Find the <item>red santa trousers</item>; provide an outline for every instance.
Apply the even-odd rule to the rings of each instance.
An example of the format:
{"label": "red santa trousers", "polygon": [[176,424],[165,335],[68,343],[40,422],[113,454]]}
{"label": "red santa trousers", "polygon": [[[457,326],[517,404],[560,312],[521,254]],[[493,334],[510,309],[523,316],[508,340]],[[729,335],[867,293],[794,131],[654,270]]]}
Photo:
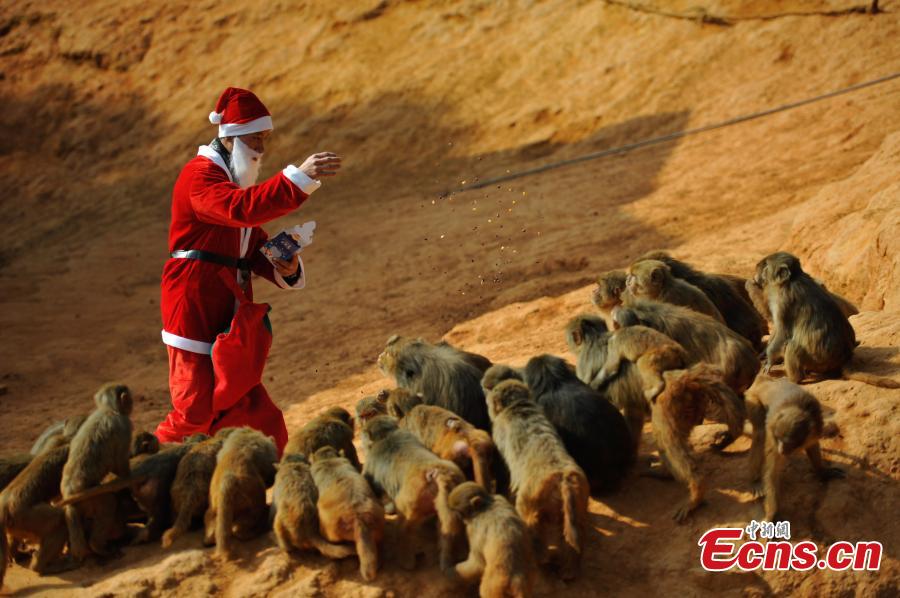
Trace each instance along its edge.
{"label": "red santa trousers", "polygon": [[155,433],[161,442],[181,442],[184,437],[196,433],[212,434],[222,428],[232,426],[249,426],[275,438],[280,454],[287,441],[287,431],[281,410],[273,403],[262,383],[255,386],[227,411],[217,414],[212,407],[215,384],[211,357],[168,346],[169,370],[169,385],[173,409],[159,425]]}

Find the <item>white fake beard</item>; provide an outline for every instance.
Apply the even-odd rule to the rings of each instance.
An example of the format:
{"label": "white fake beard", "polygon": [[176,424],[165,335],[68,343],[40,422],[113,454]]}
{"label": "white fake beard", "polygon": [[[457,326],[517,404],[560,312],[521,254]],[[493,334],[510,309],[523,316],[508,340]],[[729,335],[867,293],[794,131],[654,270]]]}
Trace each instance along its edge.
{"label": "white fake beard", "polygon": [[231,163],[234,174],[240,187],[245,188],[252,186],[256,183],[262,163],[262,153],[257,152],[244,143],[239,137],[235,137],[233,149],[231,155]]}

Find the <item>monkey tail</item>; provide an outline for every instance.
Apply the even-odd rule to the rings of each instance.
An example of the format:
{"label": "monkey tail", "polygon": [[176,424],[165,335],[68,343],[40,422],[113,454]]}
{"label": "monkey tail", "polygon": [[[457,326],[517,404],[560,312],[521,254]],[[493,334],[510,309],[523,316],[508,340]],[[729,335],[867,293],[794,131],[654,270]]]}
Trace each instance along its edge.
{"label": "monkey tail", "polygon": [[843,368],[841,373],[843,378],[847,380],[852,380],[879,387],[892,389],[896,389],[900,388],[900,382],[894,380],[890,378],[859,371],[848,365]]}
{"label": "monkey tail", "polygon": [[215,534],[216,552],[218,555],[227,557],[231,551],[231,533],[233,525],[233,507],[234,499],[233,495],[237,490],[234,476],[230,474],[226,474],[222,479],[219,489],[219,501],[217,506]]}
{"label": "monkey tail", "polygon": [[321,554],[329,559],[340,560],[354,555],[355,551],[353,547],[348,545],[330,542],[320,536],[319,531],[317,529],[308,534],[308,542]]}
{"label": "monkey tail", "polygon": [[577,511],[577,492],[578,472],[574,471],[568,471],[564,475],[560,483],[560,490],[562,498],[563,510],[563,534],[565,542],[569,549],[580,554],[581,550],[580,529],[580,517]]}
{"label": "monkey tail", "polygon": [[137,476],[121,477],[115,479],[87,489],[83,491],[52,502],[51,504],[56,507],[63,507],[95,498],[102,495],[130,488],[135,485],[147,480],[150,476],[146,474],[142,474]]}
{"label": "monkey tail", "polygon": [[355,545],[360,564],[360,573],[364,580],[371,581],[375,578],[378,567],[378,550],[373,531],[370,525],[363,517],[359,517],[356,524]]}
{"label": "monkey tail", "polygon": [[178,512],[174,522],[171,528],[165,531],[161,539],[161,546],[164,550],[170,548],[176,540],[189,530],[193,514],[191,509],[186,505],[182,505],[182,507]]}
{"label": "monkey tail", "polygon": [[449,493],[460,481],[454,471],[443,468],[437,468],[427,472],[427,477],[436,481],[437,487],[437,495],[435,499],[435,506],[440,526],[440,568],[446,572],[452,565],[452,555],[453,545],[462,532],[462,523],[459,517],[449,506]]}

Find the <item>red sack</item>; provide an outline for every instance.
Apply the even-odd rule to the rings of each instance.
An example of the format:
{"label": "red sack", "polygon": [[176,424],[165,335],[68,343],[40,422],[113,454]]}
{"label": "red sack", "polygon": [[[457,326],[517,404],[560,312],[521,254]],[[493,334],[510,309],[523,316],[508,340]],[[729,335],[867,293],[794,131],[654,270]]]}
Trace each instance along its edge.
{"label": "red sack", "polygon": [[213,398],[213,411],[217,413],[224,412],[232,407],[253,388],[261,383],[263,370],[272,342],[272,333],[271,324],[267,315],[271,308],[268,304],[259,304],[249,301],[243,291],[238,285],[233,274],[226,269],[221,269],[220,278],[234,294],[239,304],[230,326],[226,331],[218,334],[212,346],[211,353],[215,382]]}

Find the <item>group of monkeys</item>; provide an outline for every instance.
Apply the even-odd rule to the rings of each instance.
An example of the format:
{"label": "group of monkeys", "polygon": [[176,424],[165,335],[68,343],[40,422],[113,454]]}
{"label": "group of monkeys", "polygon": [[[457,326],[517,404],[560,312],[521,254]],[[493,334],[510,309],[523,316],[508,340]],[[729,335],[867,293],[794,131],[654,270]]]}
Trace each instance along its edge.
{"label": "group of monkeys", "polygon": [[[376,577],[387,516],[403,540],[396,545],[399,565],[412,569],[427,540],[423,527],[436,518],[440,567],[451,579],[479,586],[481,596],[529,596],[535,563],[553,567],[564,580],[576,577],[581,559],[589,496],[613,492],[635,465],[644,424],[649,418],[660,459],[643,473],[674,478],[687,486],[689,496],[673,515],[681,523],[702,503],[704,484],[687,438],[704,419],[727,424],[712,446],[721,451],[743,433],[746,419],[752,426],[750,469],[754,494],[765,497],[764,519],[775,520],[779,506],[779,476],[787,457],[802,448],[822,480],[844,475],[823,462],[818,443],[826,428],[819,402],[798,384],[836,375],[896,389],[896,381],[851,370],[848,365],[857,342],[848,318],[857,309],[804,272],[797,257],[779,252],[760,260],[752,279],[701,272],[661,251],[640,257],[626,270],[601,274],[591,300],[600,313],[575,316],[564,331],[577,366],[551,354],[534,357],[522,368],[513,368],[446,344],[393,336],[378,358],[378,365],[398,386],[359,400],[353,416],[340,406],[328,409],[293,432],[280,460],[273,440],[250,428],[225,428],[211,437],[199,433],[178,444],[162,445],[147,431],[132,435],[132,395],[126,386],[108,383],[97,392],[95,412],[54,424],[41,435],[29,454],[0,456],[0,586],[9,560],[28,557],[25,546],[32,543],[31,567],[41,575],[77,565],[89,555],[112,557],[121,541],[160,541],[165,549],[202,519],[205,543],[227,558],[234,539],[247,540],[271,528],[284,552],[312,549],[334,560],[357,555],[363,580]],[[359,462],[353,439],[358,427],[365,464]],[[769,377],[769,370],[782,361],[786,377]]]}

